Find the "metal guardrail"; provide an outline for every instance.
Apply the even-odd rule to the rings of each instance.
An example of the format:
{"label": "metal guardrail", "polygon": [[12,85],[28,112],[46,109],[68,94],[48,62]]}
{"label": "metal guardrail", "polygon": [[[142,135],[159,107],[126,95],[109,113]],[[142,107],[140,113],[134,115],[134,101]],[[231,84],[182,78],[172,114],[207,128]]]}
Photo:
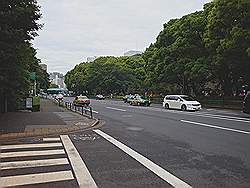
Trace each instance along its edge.
{"label": "metal guardrail", "polygon": [[[74,104],[70,102],[64,102],[64,106],[68,109],[72,111],[79,112],[83,115],[84,114],[88,114],[89,111],[90,115],[89,113],[90,116],[92,120],[93,118],[93,111],[91,106],[77,105]],[[60,101],[59,104],[60,106]]]}

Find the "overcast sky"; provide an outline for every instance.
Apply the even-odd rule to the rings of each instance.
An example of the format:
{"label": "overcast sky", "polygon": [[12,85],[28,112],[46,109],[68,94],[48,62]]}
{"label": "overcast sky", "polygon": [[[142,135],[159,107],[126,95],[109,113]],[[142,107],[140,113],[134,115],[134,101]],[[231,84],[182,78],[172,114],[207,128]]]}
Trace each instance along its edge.
{"label": "overcast sky", "polygon": [[43,30],[39,31],[39,36],[33,41],[34,45],[38,52],[37,56],[41,59],[43,63],[47,64],[49,72],[55,71],[65,73],[81,62],[85,61],[88,56],[99,56],[108,55],[121,56],[125,52],[129,50],[138,50],[143,51],[148,47],[150,43],[155,42],[156,37],[163,28],[163,24],[174,18],[179,18],[186,14],[202,9],[203,5],[211,0],[38,0],[38,3],[41,7],[42,19],[39,21],[44,24]]}

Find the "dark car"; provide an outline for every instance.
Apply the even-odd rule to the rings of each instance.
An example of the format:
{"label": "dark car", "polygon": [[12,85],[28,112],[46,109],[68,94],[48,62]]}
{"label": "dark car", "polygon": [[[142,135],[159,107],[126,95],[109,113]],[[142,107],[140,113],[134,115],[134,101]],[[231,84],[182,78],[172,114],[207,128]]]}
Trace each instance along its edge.
{"label": "dark car", "polygon": [[250,91],[248,91],[244,99],[243,104],[243,112],[246,113],[250,114]]}
{"label": "dark car", "polygon": [[97,94],[95,98],[98,100],[104,100],[105,98],[103,95],[99,94],[98,95]]}
{"label": "dark car", "polygon": [[75,97],[75,98],[73,102],[74,105],[77,106],[89,106],[90,102],[90,98],[89,100],[87,96],[79,96]]}

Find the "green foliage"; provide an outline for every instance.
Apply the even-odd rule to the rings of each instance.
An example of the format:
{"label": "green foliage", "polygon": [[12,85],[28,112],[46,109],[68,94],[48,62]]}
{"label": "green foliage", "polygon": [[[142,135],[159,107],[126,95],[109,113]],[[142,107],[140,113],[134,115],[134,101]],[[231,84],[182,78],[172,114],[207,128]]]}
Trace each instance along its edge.
{"label": "green foliage", "polygon": [[[144,54],[144,58],[146,62],[147,81],[150,87],[154,90],[158,87],[161,92],[171,92],[175,91],[185,93],[190,93],[191,91],[199,93],[210,75],[209,72],[209,66],[207,62],[207,51],[202,39],[205,29],[207,20],[204,12],[200,11],[185,16],[179,19],[170,20],[167,24],[164,24],[164,30],[159,35],[155,44],[151,44],[149,48],[147,48]],[[198,78],[199,82],[196,82]]]}
{"label": "green foliage", "polygon": [[[18,98],[21,98],[27,95],[31,88],[32,81],[30,79],[30,72],[36,72],[37,76],[38,88],[46,88],[48,84],[48,74],[42,71],[39,65],[40,61],[36,57],[36,51],[32,46],[30,42],[37,34],[36,31],[42,27],[36,22],[41,16],[39,11],[39,7],[35,0],[21,0],[17,1],[9,0],[1,0],[0,5],[0,53],[0,98],[8,99],[8,110],[15,110],[15,103]],[[2,101],[4,100],[0,100],[0,104],[2,105]]]}
{"label": "green foliage", "polygon": [[160,32],[156,42],[147,48],[143,56],[146,62],[146,83],[152,90],[160,92],[180,92],[190,94],[201,95],[203,91],[208,89],[209,85],[214,85],[218,92],[227,95],[231,95],[239,90],[242,84],[250,85],[250,63],[249,59],[250,21],[249,16],[250,1],[244,0],[216,0],[203,6],[204,10],[186,15],[179,19],[173,19],[164,25],[164,30]]}
{"label": "green foliage", "polygon": [[184,16],[178,19],[173,19],[164,25],[164,29],[159,34],[155,43],[151,44],[145,51],[142,56],[122,57],[102,57],[91,63],[82,63],[78,65],[66,74],[66,83],[69,89],[80,93],[86,91],[94,93],[111,93],[142,92],[150,90],[157,94],[166,93],[182,93],[196,95],[202,95],[206,92],[211,92],[217,95],[229,95],[237,94],[242,90],[242,86],[246,85],[250,86],[250,26],[250,0],[215,0],[204,5],[204,10],[195,12]]}
{"label": "green foliage", "polygon": [[69,90],[72,90],[79,94],[83,93],[86,91],[91,94],[102,93],[102,94],[119,93],[125,93],[131,91],[141,91],[145,74],[144,67],[145,62],[141,56],[134,56],[130,57],[101,57],[97,59],[91,63],[82,63],[78,65],[72,70],[67,73],[65,77],[65,82]]}
{"label": "green foliage", "polygon": [[246,0],[216,0],[213,7],[209,13],[208,17],[208,21],[206,35],[205,40],[211,56],[212,62],[211,62],[214,74],[216,75],[216,78],[222,88],[225,95],[232,95],[233,92],[241,81],[241,84],[250,84],[250,63],[249,58],[250,30],[250,15],[249,11],[250,7],[250,1]]}

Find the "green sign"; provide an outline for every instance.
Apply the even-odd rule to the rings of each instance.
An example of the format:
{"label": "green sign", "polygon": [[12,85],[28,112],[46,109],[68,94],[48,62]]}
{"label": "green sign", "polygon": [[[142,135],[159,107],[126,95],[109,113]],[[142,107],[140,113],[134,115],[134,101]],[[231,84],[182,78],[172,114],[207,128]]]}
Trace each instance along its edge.
{"label": "green sign", "polygon": [[30,79],[32,80],[36,80],[36,72],[31,72],[30,75]]}

